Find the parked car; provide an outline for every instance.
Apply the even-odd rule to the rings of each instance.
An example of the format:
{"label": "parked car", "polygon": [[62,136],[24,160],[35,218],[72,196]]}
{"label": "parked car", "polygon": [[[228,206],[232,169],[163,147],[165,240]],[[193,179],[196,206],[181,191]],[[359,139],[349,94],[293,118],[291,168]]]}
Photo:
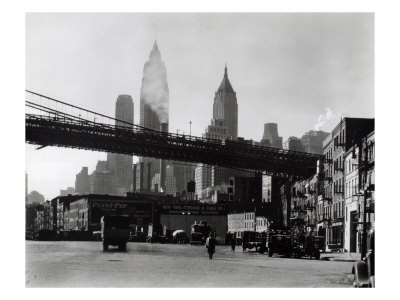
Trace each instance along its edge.
{"label": "parked car", "polygon": [[326,249],[325,241],[325,237],[323,236],[316,236],[314,237],[315,241],[316,247],[321,251],[325,253]]}
{"label": "parked car", "polygon": [[371,229],[367,237],[367,251],[366,255],[362,261],[356,261],[351,272],[354,274],[354,287],[358,288],[363,287],[375,287],[375,251],[374,247],[375,245],[374,240],[375,230]]}

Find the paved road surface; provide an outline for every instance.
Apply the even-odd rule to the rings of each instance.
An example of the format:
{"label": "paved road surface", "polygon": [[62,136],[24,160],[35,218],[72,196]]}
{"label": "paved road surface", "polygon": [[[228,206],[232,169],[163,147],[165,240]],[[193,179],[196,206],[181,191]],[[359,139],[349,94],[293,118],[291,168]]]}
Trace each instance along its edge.
{"label": "paved road surface", "polygon": [[276,257],[270,257],[253,252],[242,252],[240,247],[233,253],[228,246],[217,246],[216,253],[213,260],[209,260],[205,247],[185,245],[163,244],[128,243],[127,252],[121,252],[111,246],[108,252],[103,252],[101,242],[50,242],[26,241],[26,287],[351,287],[352,281],[351,268],[353,262],[343,261],[320,261],[305,259],[291,259]]}

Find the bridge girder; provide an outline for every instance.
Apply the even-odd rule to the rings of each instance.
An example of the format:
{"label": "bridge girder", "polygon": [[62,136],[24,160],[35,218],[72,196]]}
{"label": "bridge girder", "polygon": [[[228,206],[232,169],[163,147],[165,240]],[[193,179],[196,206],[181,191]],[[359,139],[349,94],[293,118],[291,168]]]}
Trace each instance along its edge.
{"label": "bridge girder", "polygon": [[82,121],[53,118],[37,115],[26,115],[26,142],[42,146],[53,146],[64,147],[150,157],[179,161],[208,164],[231,168],[236,168],[254,170],[281,177],[307,178],[316,173],[317,160],[322,160],[324,156],[312,154],[251,145],[228,140],[222,141],[164,133],[155,131],[138,130]]}

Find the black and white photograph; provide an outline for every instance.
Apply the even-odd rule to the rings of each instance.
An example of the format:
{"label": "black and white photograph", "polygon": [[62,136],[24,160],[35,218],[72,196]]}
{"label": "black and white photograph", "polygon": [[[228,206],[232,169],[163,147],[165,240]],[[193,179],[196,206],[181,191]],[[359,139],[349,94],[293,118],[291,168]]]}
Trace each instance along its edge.
{"label": "black and white photograph", "polygon": [[26,287],[375,287],[374,235],[375,215],[374,20],[374,13],[26,13],[26,137]]}
{"label": "black and white photograph", "polygon": [[[119,296],[165,298],[278,297],[303,297],[312,289],[329,299],[340,297],[341,289],[371,288],[369,296],[376,295],[376,288],[389,286],[394,275],[397,250],[395,194],[395,153],[388,155],[389,144],[396,148],[395,128],[382,128],[395,122],[397,111],[392,104],[395,98],[385,87],[394,84],[395,74],[381,72],[382,50],[388,49],[386,60],[396,70],[396,61],[389,58],[395,51],[386,45],[395,32],[378,30],[382,23],[389,23],[395,12],[384,15],[382,8],[332,5],[327,9],[294,6],[285,9],[242,7],[213,7],[212,3],[189,8],[176,3],[125,9],[117,4],[101,5],[62,6],[24,4],[24,9],[10,9],[10,16],[19,15],[9,26],[7,54],[14,44],[18,65],[13,65],[14,57],[3,54],[20,78],[18,85],[8,84],[3,105],[4,129],[12,135],[4,135],[4,175],[10,179],[19,174],[15,184],[4,178],[4,236],[1,256],[6,263],[5,273],[25,297],[88,297],[92,299]],[[375,183],[375,120],[378,114],[379,157],[378,194]],[[350,297],[365,298],[365,293],[353,290]],[[376,194],[383,199],[375,207]],[[377,260],[378,281],[376,285],[375,266]]]}

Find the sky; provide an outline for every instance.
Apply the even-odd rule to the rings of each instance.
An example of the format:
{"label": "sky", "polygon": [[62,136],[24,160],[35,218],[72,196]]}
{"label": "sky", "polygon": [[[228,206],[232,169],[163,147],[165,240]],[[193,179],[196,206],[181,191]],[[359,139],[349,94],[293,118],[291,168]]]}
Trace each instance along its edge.
{"label": "sky", "polygon": [[[237,96],[238,104],[238,135],[247,139],[260,140],[263,134],[263,123],[278,122],[278,132],[284,141],[291,136],[301,137],[306,131],[318,129],[330,132],[343,116],[375,118],[374,89],[374,13],[276,13],[228,14],[216,13],[206,14],[184,13],[179,14],[133,13],[113,14],[91,13],[27,13],[26,18],[26,89],[33,91],[110,116],[114,115],[117,96],[121,94],[130,94],[134,102],[134,122],[139,125],[140,91],[144,65],[156,40],[166,66],[169,89],[169,127],[171,132],[189,133],[189,122],[192,121],[192,135],[201,136],[211,119],[214,95],[223,77],[225,64],[228,68],[228,76]],[[28,176],[28,191],[37,190],[49,200],[59,195],[59,190],[75,184],[75,175],[87,165],[91,174],[98,160],[106,160],[106,153],[50,147],[36,150],[37,146],[25,145],[25,165]]]}

